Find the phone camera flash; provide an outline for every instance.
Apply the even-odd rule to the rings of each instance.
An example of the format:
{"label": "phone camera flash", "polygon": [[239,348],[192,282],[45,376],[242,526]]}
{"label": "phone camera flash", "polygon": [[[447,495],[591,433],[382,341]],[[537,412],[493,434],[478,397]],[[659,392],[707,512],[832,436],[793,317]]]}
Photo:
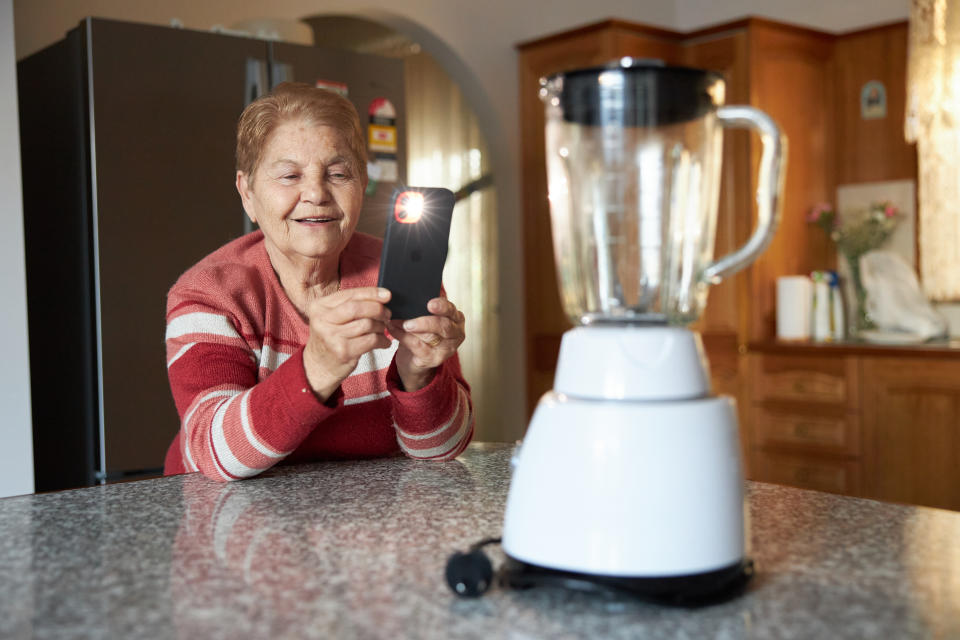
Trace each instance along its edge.
{"label": "phone camera flash", "polygon": [[414,191],[408,191],[400,194],[396,201],[395,210],[395,217],[398,222],[408,224],[417,223],[422,216],[424,207],[424,198],[422,193]]}

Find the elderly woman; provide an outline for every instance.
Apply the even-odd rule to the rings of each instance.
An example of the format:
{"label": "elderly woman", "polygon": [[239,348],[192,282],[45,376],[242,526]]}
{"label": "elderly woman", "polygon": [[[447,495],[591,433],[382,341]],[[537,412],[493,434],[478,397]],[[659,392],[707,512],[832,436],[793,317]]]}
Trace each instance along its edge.
{"label": "elderly woman", "polygon": [[165,474],[199,471],[216,480],[227,481],[255,475],[277,463],[389,455],[401,451],[416,459],[445,460],[458,456],[473,436],[473,417],[469,389],[461,374],[456,350],[464,339],[464,315],[443,296],[428,302],[429,315],[401,322],[390,319],[388,290],[376,287],[382,241],[355,231],[367,182],[364,139],[358,115],[350,102],[339,95],[303,84],[285,83],[245,108],[238,125],[236,183],[246,214],[260,229],[234,240],[199,262],[179,278],[168,295],[166,342],[168,376],[182,424],[165,460]]}

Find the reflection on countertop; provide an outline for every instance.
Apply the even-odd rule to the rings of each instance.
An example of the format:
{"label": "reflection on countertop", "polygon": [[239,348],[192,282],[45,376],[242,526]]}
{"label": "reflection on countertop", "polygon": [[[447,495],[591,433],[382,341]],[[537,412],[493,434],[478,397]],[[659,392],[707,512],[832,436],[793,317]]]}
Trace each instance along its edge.
{"label": "reflection on countertop", "polygon": [[897,505],[756,483],[749,486],[753,557],[759,571],[745,596],[703,609],[675,609],[616,597],[543,589],[515,592],[495,590],[478,600],[459,600],[448,591],[442,576],[447,554],[485,537],[500,535],[509,479],[510,445],[474,444],[455,462],[434,464],[398,458],[280,467],[261,477],[225,485],[191,475],[0,500],[0,637],[263,638],[267,637],[420,638],[646,637],[863,638],[960,637],[960,513]]}

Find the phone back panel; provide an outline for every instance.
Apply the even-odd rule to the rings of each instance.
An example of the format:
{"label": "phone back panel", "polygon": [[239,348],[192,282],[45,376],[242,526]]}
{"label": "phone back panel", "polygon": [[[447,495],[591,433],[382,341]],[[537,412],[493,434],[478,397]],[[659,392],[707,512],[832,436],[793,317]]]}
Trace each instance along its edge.
{"label": "phone back panel", "polygon": [[[395,191],[387,223],[381,259],[378,284],[392,292],[392,299],[387,305],[395,319],[406,319],[428,315],[427,302],[440,294],[443,269],[447,255],[450,225],[455,199],[453,193],[448,189],[411,187]],[[404,208],[405,199],[410,199],[418,205]]]}

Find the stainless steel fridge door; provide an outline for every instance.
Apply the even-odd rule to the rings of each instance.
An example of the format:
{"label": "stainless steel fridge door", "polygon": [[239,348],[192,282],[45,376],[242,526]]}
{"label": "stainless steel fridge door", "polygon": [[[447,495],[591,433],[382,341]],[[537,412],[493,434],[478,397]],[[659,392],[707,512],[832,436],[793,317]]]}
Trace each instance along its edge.
{"label": "stainless steel fridge door", "polygon": [[101,474],[109,478],[162,467],[165,451],[177,431],[178,421],[166,376],[164,341],[166,293],[181,273],[209,253],[242,234],[244,216],[235,185],[235,135],[237,118],[251,97],[248,60],[266,61],[267,44],[257,40],[198,31],[89,19],[79,27],[86,30],[87,50],[95,264],[96,318],[99,358]]}
{"label": "stainless steel fridge door", "polygon": [[[368,144],[368,153],[372,164],[386,172],[387,179],[376,180],[372,173],[371,182],[357,229],[383,238],[392,194],[397,185],[406,183],[407,169],[406,144],[406,110],[404,88],[404,65],[402,59],[390,58],[322,47],[314,47],[284,43],[272,43],[271,76],[273,84],[285,80],[332,86],[342,85],[346,88],[347,96],[357,108]],[[382,99],[387,99],[395,110],[395,118],[370,113],[372,107],[376,110]],[[386,133],[386,139],[371,140],[371,125],[378,132]]]}

